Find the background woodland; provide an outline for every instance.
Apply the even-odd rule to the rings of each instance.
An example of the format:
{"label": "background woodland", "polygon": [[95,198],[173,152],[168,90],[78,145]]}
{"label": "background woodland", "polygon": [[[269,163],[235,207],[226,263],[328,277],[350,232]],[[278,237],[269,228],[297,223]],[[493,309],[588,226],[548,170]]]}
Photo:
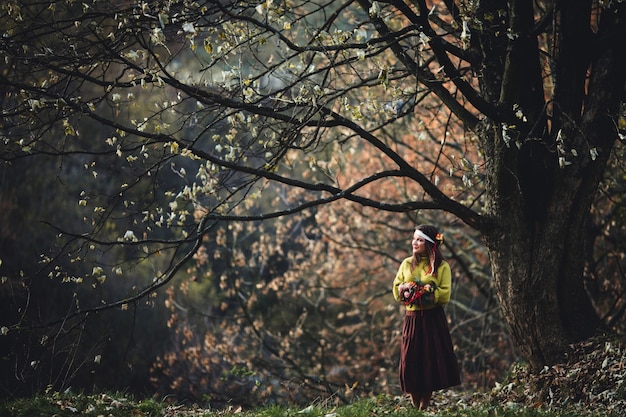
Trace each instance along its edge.
{"label": "background woodland", "polygon": [[[624,333],[626,308],[624,270],[626,214],[625,117],[623,97],[606,107],[604,148],[560,132],[583,132],[582,114],[593,106],[561,112],[550,59],[563,58],[557,45],[570,12],[560,1],[513,2],[505,8],[496,1],[268,2],[160,2],[7,2],[0,7],[4,59],[0,66],[1,123],[0,128],[0,396],[16,397],[54,390],[115,390],[217,404],[307,403],[322,397],[346,403],[358,397],[398,393],[397,368],[403,307],[391,296],[391,285],[400,262],[410,254],[410,240],[416,224],[435,223],[445,235],[443,253],[453,267],[453,295],[446,311],[462,372],[463,390],[490,390],[519,359],[539,364],[524,336],[544,335],[553,318],[536,306],[568,306],[562,291],[555,302],[553,287],[567,288],[567,266],[553,271],[559,285],[542,277],[531,279],[537,265],[568,264],[559,251],[565,242],[579,243],[574,283],[581,285],[603,332]],[[490,38],[496,51],[509,50],[516,5],[529,13],[543,66],[536,71],[542,101],[532,108],[521,90],[508,101],[504,58],[484,44]],[[601,33],[600,15],[615,16],[617,34],[623,33],[623,2],[584,2],[589,32]],[[598,173],[592,192],[562,200],[547,193],[566,189],[539,185],[585,177],[598,157]],[[589,197],[588,216],[564,236],[544,220]],[[510,241],[529,248],[508,262],[521,276],[501,272]],[[510,304],[516,278],[532,317]],[[509,173],[529,180],[511,185]],[[499,80],[503,94],[488,89]]]}

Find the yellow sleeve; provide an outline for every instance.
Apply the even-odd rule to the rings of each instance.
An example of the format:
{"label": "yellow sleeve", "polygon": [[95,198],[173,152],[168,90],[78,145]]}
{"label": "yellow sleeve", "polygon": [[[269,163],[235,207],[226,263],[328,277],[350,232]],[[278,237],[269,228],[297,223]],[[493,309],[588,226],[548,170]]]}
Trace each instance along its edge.
{"label": "yellow sleeve", "polygon": [[451,291],[451,269],[448,263],[444,261],[439,267],[437,273],[437,280],[438,282],[434,294],[434,302],[437,304],[445,304],[450,301]]}
{"label": "yellow sleeve", "polygon": [[393,290],[392,288],[394,298],[396,301],[400,301],[399,295],[399,291],[398,289],[399,285],[405,282],[405,274],[404,272],[407,267],[407,265],[406,267],[407,261],[410,262],[410,258],[407,260],[403,261],[398,270],[395,278],[393,284]]}

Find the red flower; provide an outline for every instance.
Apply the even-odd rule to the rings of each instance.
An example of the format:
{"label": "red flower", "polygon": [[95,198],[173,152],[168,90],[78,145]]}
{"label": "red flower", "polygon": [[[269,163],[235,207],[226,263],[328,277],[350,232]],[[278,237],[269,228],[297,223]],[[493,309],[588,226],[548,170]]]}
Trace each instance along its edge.
{"label": "red flower", "polygon": [[414,304],[422,295],[424,292],[423,286],[416,282],[406,282],[401,284],[398,288],[400,301],[401,301],[406,305]]}
{"label": "red flower", "polygon": [[434,285],[428,284],[424,285],[418,282],[404,282],[398,286],[399,297],[400,301],[407,306],[419,302],[421,306],[421,298],[424,294],[431,293],[435,291]]}

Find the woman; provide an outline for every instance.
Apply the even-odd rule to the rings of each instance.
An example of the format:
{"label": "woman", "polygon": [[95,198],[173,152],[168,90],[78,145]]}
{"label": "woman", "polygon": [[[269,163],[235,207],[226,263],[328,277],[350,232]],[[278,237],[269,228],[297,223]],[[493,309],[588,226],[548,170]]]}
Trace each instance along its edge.
{"label": "woman", "polygon": [[406,308],[402,332],[401,354],[399,368],[400,383],[402,391],[410,394],[413,404],[423,410],[428,407],[433,391],[446,388],[460,384],[460,375],[443,306],[450,301],[451,285],[451,274],[450,265],[443,259],[439,248],[443,241],[443,237],[434,226],[420,225],[415,230],[412,241],[412,256],[402,262],[395,278],[393,286],[393,295],[396,300],[405,304]]}

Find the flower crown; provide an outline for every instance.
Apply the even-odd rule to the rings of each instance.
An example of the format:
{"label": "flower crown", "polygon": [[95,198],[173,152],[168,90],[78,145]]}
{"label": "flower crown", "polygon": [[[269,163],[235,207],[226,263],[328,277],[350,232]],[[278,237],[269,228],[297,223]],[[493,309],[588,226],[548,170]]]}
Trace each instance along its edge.
{"label": "flower crown", "polygon": [[444,237],[442,233],[437,233],[435,237],[435,239],[438,243],[440,245],[444,243]]}

